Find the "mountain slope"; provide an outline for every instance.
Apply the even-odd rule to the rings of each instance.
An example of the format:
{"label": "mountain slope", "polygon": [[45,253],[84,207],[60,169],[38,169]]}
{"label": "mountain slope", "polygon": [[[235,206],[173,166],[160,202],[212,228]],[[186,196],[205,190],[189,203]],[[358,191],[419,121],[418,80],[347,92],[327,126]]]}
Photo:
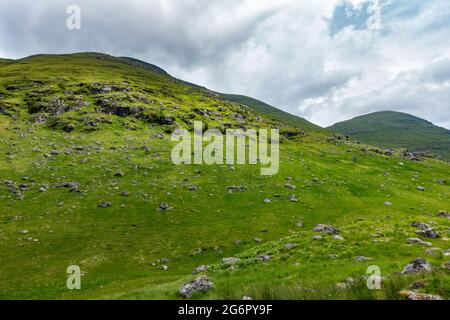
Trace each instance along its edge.
{"label": "mountain slope", "polygon": [[0,58],[0,67],[4,65],[6,65],[14,62],[13,60]]}
{"label": "mountain slope", "polygon": [[[270,118],[271,119],[282,122],[294,127],[317,132],[325,132],[326,130],[302,118],[283,111],[256,99],[246,96],[229,94],[217,93],[210,91],[211,93],[219,95],[224,100],[245,105],[257,112]],[[156,66],[133,58],[125,57],[119,57],[123,60],[131,65],[143,68],[161,74],[169,76],[169,74],[164,70]],[[189,82],[174,78],[172,79],[197,89],[208,91],[208,89]]]}
{"label": "mountain slope", "polygon": [[334,132],[347,134],[362,142],[387,148],[404,148],[411,151],[422,152],[430,152],[439,155],[450,161],[450,130],[436,126],[430,122],[408,114],[397,112],[386,111],[374,113],[362,116],[333,125],[328,129]]}
{"label": "mountain slope", "polygon": [[281,121],[295,127],[303,128],[309,130],[319,132],[325,132],[326,130],[300,117],[291,114],[274,107],[256,99],[249,97],[240,95],[226,94],[219,94],[223,99],[245,105],[251,108],[257,112],[275,120]]}
{"label": "mountain slope", "polygon": [[[103,54],[85,53],[69,55],[40,55],[17,60],[0,69],[0,289],[0,299],[182,299],[178,291],[183,284],[200,275],[207,275],[215,285],[215,289],[193,295],[192,299],[240,299],[244,296],[262,299],[402,299],[398,292],[420,278],[426,281],[421,291],[450,298],[450,275],[441,265],[449,259],[443,253],[431,254],[420,243],[408,244],[407,238],[420,237],[443,252],[448,249],[450,219],[436,215],[442,209],[450,210],[448,202],[450,173],[450,164],[433,159],[416,162],[400,157],[381,155],[362,145],[329,137],[314,131],[281,137],[279,172],[272,176],[260,176],[260,165],[175,165],[171,160],[173,130],[179,127],[191,130],[193,121],[200,120],[209,128],[278,128],[295,132],[291,126],[265,117],[250,108],[224,100],[209,91],[186,84],[158,71]],[[397,276],[410,261],[422,256],[434,265],[434,273]],[[379,265],[385,282],[381,290],[368,290],[364,278],[370,265]],[[66,286],[68,267],[73,265],[81,268],[81,290],[69,290]],[[415,221],[430,222],[441,237],[430,239],[415,234],[418,230],[410,224]],[[333,224],[341,237],[315,230],[317,224]],[[192,271],[200,266],[204,266],[195,276]]]}

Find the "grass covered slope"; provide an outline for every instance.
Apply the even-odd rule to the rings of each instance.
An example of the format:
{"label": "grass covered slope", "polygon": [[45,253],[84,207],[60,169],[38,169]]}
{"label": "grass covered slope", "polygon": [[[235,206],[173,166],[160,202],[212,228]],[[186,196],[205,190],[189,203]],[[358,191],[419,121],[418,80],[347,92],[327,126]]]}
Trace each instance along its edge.
{"label": "grass covered slope", "polygon": [[347,134],[362,142],[387,148],[405,148],[411,151],[420,152],[431,152],[444,158],[450,161],[450,130],[436,126],[430,122],[408,114],[397,112],[385,111],[387,112],[379,112],[362,116],[333,125],[329,129],[334,132]]}
{"label": "grass covered slope", "polygon": [[[16,61],[0,70],[0,219],[0,298],[55,299],[180,299],[178,288],[194,277],[193,268],[208,264],[207,274],[216,287],[192,299],[241,299],[245,294],[257,299],[401,299],[399,292],[417,280],[424,280],[419,292],[450,298],[450,272],[440,266],[448,260],[450,220],[436,215],[439,210],[449,210],[450,164],[432,159],[420,162],[374,153],[370,148],[348,141],[329,139],[316,132],[300,132],[284,123],[266,118],[244,105],[224,101],[207,90],[193,88],[166,75],[113,57],[99,54],[41,55]],[[170,159],[171,148],[170,134],[177,126],[191,129],[193,120],[202,120],[210,129],[276,127],[289,134],[281,136],[279,173],[271,177],[261,176],[258,165],[173,165]],[[441,237],[434,239],[423,238],[431,247],[407,243],[407,238],[416,237],[417,229],[410,225],[415,221],[428,222]],[[433,272],[409,276],[398,276],[406,263],[423,256],[434,266]],[[368,265],[378,265],[385,280],[382,290],[367,290],[364,278]],[[71,265],[79,265],[83,274],[80,290],[71,291],[66,288],[67,268]],[[312,231],[316,224],[332,224],[339,229],[341,238]],[[239,259],[232,267],[221,261],[229,256]],[[354,261],[360,255],[373,260]],[[241,192],[229,186],[244,186]],[[160,209],[164,202],[170,209]]]}
{"label": "grass covered slope", "polygon": [[255,111],[274,120],[281,121],[292,126],[318,132],[326,132],[326,130],[300,117],[291,114],[274,107],[256,99],[249,97],[240,95],[226,94],[219,94],[225,100],[234,102],[245,105],[249,107]]}

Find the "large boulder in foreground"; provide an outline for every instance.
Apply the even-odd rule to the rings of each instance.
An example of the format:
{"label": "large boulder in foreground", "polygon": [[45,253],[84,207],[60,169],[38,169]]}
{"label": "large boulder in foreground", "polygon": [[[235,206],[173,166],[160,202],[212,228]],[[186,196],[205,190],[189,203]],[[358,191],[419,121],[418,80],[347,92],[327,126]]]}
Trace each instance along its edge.
{"label": "large boulder in foreground", "polygon": [[423,272],[430,272],[432,269],[431,265],[424,259],[422,258],[417,258],[419,259],[414,260],[404,267],[402,274],[407,274]]}
{"label": "large boulder in foreground", "polygon": [[194,279],[189,282],[185,284],[180,288],[179,293],[182,297],[186,298],[190,298],[194,293],[202,292],[206,292],[211,289],[214,288],[214,284],[210,281],[208,277],[206,275],[198,278]]}

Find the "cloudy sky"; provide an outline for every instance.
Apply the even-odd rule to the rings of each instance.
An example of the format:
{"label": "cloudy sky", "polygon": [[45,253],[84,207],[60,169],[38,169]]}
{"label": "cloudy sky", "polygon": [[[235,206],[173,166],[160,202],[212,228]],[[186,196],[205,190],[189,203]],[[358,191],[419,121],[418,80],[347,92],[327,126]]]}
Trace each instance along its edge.
{"label": "cloudy sky", "polygon": [[[0,57],[18,58],[38,53],[57,53],[94,51],[138,58],[157,65],[175,76],[221,92],[245,94],[257,98],[323,126],[366,113],[383,110],[396,110],[416,115],[450,129],[450,0],[379,0],[381,24],[377,25],[374,1],[350,0],[202,0],[50,0],[0,0]],[[69,30],[66,26],[67,15],[66,10],[69,5],[78,5],[81,10],[81,30]]]}

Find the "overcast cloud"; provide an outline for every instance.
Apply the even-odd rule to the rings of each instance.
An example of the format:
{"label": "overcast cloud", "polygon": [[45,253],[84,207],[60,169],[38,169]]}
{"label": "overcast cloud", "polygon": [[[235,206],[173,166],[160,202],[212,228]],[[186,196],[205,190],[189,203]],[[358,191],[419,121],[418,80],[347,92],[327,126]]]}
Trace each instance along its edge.
{"label": "overcast cloud", "polygon": [[[276,0],[124,0],[43,0],[39,1],[19,0],[0,0],[0,57],[18,58],[38,53],[59,53],[89,51],[105,52],[118,56],[131,56],[158,65],[175,76],[222,92],[243,94],[257,98],[323,126],[366,113],[383,110],[396,110],[416,115],[450,129],[450,2],[446,0],[381,0],[381,30],[368,30],[366,22],[371,14],[366,11],[373,1],[349,0]],[[81,7],[81,30],[67,30],[66,25],[66,9],[71,3]]]}

